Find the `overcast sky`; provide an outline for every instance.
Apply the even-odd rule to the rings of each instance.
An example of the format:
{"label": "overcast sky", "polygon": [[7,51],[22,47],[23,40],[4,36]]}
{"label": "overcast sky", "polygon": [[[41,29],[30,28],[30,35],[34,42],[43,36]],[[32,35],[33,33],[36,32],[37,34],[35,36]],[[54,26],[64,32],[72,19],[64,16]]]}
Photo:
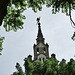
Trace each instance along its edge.
{"label": "overcast sky", "polygon": [[[52,53],[55,53],[56,55],[56,57],[60,62],[63,58],[66,59],[68,62],[70,59],[71,58],[75,59],[74,54],[75,56],[75,41],[71,41],[73,40],[71,38],[75,29],[73,28],[72,27],[70,23],[69,17],[64,14],[60,13],[62,12],[55,14],[57,15],[53,14],[52,15],[51,8],[47,8],[44,6],[42,10],[42,11],[35,13],[30,9],[28,9],[23,13],[26,17],[26,20],[24,20],[24,28],[22,30],[18,30],[17,32],[12,31],[8,32],[6,32],[2,26],[0,29],[1,29],[0,31],[0,35],[5,37],[4,43],[3,44],[3,48],[4,48],[2,52],[2,55],[0,57],[0,75],[9,75],[13,73],[15,70],[16,72],[15,66],[18,61],[23,68],[24,71],[23,63],[24,65],[24,63],[23,59],[29,55],[30,54],[34,57],[33,52],[34,54],[33,49],[34,42],[35,44],[36,42],[37,33],[38,29],[36,23],[37,23],[36,20],[37,17],[41,17],[40,23],[41,21],[41,27],[43,35],[45,39],[45,43],[47,42],[49,45],[49,55],[50,57]],[[74,11],[72,14],[72,17],[75,17]]]}

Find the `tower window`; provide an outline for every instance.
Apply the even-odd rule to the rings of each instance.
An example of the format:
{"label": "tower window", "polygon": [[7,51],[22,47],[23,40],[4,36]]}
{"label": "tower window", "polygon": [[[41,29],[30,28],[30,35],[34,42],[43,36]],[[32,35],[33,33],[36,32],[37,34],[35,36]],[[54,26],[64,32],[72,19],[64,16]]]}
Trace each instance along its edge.
{"label": "tower window", "polygon": [[39,61],[41,61],[41,58],[39,58]]}
{"label": "tower window", "polygon": [[44,59],[43,57],[43,61],[44,63]]}
{"label": "tower window", "polygon": [[46,53],[45,47],[44,49],[44,53]]}
{"label": "tower window", "polygon": [[37,54],[39,54],[39,48],[37,48]]}

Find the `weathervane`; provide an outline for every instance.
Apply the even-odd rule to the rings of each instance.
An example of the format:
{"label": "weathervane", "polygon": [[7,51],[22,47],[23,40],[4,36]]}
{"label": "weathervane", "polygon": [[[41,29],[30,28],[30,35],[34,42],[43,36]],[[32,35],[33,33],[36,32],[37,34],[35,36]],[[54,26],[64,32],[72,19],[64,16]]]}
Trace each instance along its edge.
{"label": "weathervane", "polygon": [[38,20],[36,20],[38,25],[40,25],[40,18],[40,17],[36,19]]}

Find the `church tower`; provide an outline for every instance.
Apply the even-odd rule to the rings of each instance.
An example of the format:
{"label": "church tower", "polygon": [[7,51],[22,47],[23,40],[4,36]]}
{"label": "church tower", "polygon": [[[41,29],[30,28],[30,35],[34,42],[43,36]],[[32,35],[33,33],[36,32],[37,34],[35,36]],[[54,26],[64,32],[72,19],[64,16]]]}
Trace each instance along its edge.
{"label": "church tower", "polygon": [[40,21],[39,23],[40,18],[37,18],[38,30],[36,41],[36,45],[35,43],[33,47],[34,51],[34,62],[36,60],[44,62],[44,60],[49,58],[49,49],[48,51],[49,45],[46,43],[45,45],[45,38],[44,38],[41,30]]}

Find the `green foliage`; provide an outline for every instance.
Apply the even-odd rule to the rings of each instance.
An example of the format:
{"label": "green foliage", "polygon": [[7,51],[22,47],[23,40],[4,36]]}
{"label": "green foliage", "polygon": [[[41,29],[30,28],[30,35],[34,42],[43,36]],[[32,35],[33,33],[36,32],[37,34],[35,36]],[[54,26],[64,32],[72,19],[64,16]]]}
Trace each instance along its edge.
{"label": "green foliage", "polygon": [[26,58],[24,59],[25,63],[24,62],[25,71],[26,75],[33,75],[31,73],[33,69],[33,64]]}
{"label": "green foliage", "polygon": [[75,75],[75,61],[72,59],[71,58],[69,63],[68,61],[67,68],[67,75],[71,74],[69,75]]}
{"label": "green foliage", "polygon": [[23,72],[21,67],[19,63],[16,63],[16,66],[15,66],[17,70],[17,72],[15,72],[11,75],[24,75],[24,72]]}
{"label": "green foliage", "polygon": [[72,37],[73,42],[75,39],[75,31]]}
{"label": "green foliage", "polygon": [[53,11],[52,9],[53,13],[59,12],[61,7],[62,11],[62,13],[66,13],[66,15],[70,15],[70,11],[73,9],[75,9],[75,5],[74,7],[75,0],[52,0],[52,5]]}
{"label": "green foliage", "polygon": [[28,8],[31,7],[34,12],[37,12],[37,10],[41,11],[42,9],[42,5],[44,5],[46,1],[47,0],[27,0]]}
{"label": "green foliage", "polygon": [[70,59],[69,63],[68,61],[67,63],[65,59],[61,59],[63,60],[59,62],[56,58],[52,57],[50,58],[45,60],[43,64],[41,61],[38,61],[30,62],[28,58],[26,58],[24,59],[25,63],[24,61],[25,72],[23,72],[21,67],[20,66],[18,62],[16,65],[17,72],[15,72],[11,75],[25,75],[23,74],[28,75],[75,75],[75,60],[71,59]]}
{"label": "green foliage", "polygon": [[3,25],[6,31],[11,31],[9,30],[17,31],[19,29],[23,29],[23,24],[24,24],[22,20],[26,18],[25,17],[23,14],[22,16],[22,12],[26,9],[25,0],[24,1],[22,0],[18,1],[16,0],[12,0],[8,6],[7,9],[7,14],[4,18],[4,22]]}
{"label": "green foliage", "polygon": [[[52,14],[56,14],[58,11],[58,14],[60,10],[62,13],[66,13],[67,16],[70,16],[70,19],[73,25],[74,28],[75,24],[73,20],[72,21],[71,12],[73,10],[75,10],[75,0],[10,0],[10,2],[8,6],[7,7],[7,14],[4,18],[4,20],[3,25],[6,31],[8,31],[12,30],[16,32],[18,29],[23,29],[23,23],[24,25],[23,20],[24,18],[25,20],[25,15],[22,15],[23,11],[24,11],[28,8],[32,8],[32,9],[35,13],[39,10],[40,12],[42,10],[42,6],[45,5],[47,6],[45,7],[52,7]],[[74,40],[75,35],[73,35],[72,38]]]}
{"label": "green foliage", "polygon": [[2,45],[4,38],[5,37],[0,37],[0,54],[1,56],[1,52],[3,48],[2,49]]}
{"label": "green foliage", "polygon": [[35,61],[34,63],[33,61],[33,66],[32,75],[42,75],[42,71],[43,67],[41,66],[43,66],[42,62]]}
{"label": "green foliage", "polygon": [[66,73],[67,67],[66,69],[67,66],[65,58],[64,60],[63,58],[59,65],[59,74],[62,75],[67,75],[67,71]]}
{"label": "green foliage", "polygon": [[[75,60],[71,59],[70,60],[70,61],[66,63],[66,60],[65,59],[61,59],[63,60],[59,62],[56,58],[51,57],[50,59],[46,59],[44,62],[44,63],[37,61],[35,61],[31,63],[30,61],[30,64],[28,58],[26,61],[25,59],[25,63],[24,67],[25,65],[25,69],[26,75],[30,74],[28,75],[75,75]],[[30,66],[32,64],[31,68],[32,66],[31,70],[29,70],[30,68],[29,64]],[[28,64],[27,62],[28,60]],[[27,66],[28,66],[28,67],[27,68]],[[29,74],[29,72],[30,72],[30,73]]]}
{"label": "green foliage", "polygon": [[22,20],[26,18],[24,17],[26,16],[22,15],[22,12],[26,10],[28,8],[32,8],[33,11],[36,12],[39,10],[40,12],[42,10],[42,6],[45,5],[47,6],[45,7],[52,7],[52,13],[55,14],[61,10],[62,10],[62,13],[66,13],[66,15],[69,15],[72,22],[71,15],[71,10],[74,9],[75,9],[75,0],[11,0],[10,3],[7,8],[7,15],[5,16],[3,25],[6,31],[11,31],[9,30],[17,31],[19,29],[23,29],[23,21]]}
{"label": "green foliage", "polygon": [[[43,75],[51,75],[49,74],[54,75],[58,75],[58,60],[56,60],[56,59],[52,57],[45,62],[49,61],[48,62],[48,64],[46,69],[46,73]],[[45,66],[45,65],[44,64],[44,66]]]}

